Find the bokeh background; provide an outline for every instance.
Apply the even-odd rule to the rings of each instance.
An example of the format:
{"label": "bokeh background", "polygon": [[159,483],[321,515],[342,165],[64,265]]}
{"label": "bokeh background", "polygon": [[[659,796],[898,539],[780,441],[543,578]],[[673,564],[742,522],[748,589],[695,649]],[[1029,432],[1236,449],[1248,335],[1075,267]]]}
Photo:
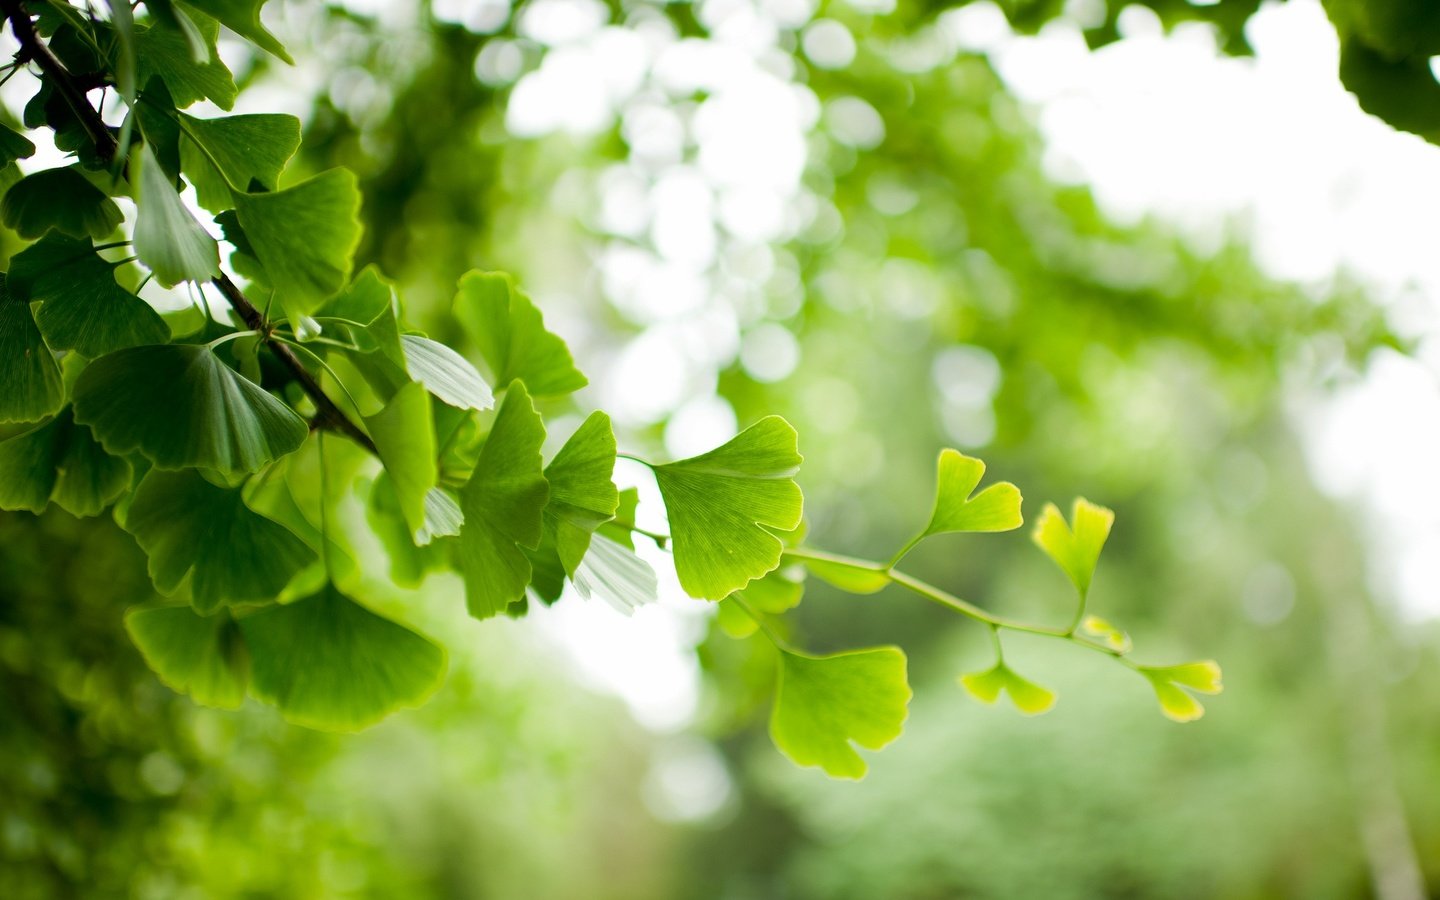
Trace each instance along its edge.
{"label": "bokeh background", "polygon": [[[235,714],[202,709],[157,683],[123,633],[122,611],[150,598],[141,551],[108,520],[0,516],[0,896],[533,898],[1421,897],[1440,889],[1440,482],[1440,393],[1433,375],[1440,151],[1364,116],[1335,79],[1335,37],[1314,0],[1268,5],[1243,29],[1234,25],[1258,4],[1054,4],[1037,35],[1016,35],[999,6],[888,0],[528,0],[272,0],[265,18],[301,63],[292,70],[221,43],[245,91],[238,112],[291,111],[306,122],[293,177],[341,164],[361,175],[366,235],[358,257],[396,279],[411,318],[424,326],[469,267],[514,271],[592,379],[579,404],[610,410],[629,450],[678,457],[713,446],[765,413],[784,414],[801,432],[810,537],[831,550],[885,559],[927,514],[936,452],[954,445],[1023,487],[1026,516],[1080,493],[1118,512],[1091,602],[1133,634],[1143,660],[1220,659],[1228,688],[1198,724],[1163,720],[1142,681],[1068,648],[1012,641],[1021,669],[1060,691],[1057,709],[1035,720],[973,702],[954,678],[986,661],[982,632],[898,592],[851,598],[812,580],[795,620],[803,643],[818,650],[894,642],[906,647],[917,692],[905,733],[856,785],[790,766],[765,735],[769,671],[760,648],[717,631],[707,604],[672,595],[630,618],[572,596],[517,621],[470,622],[452,578],[401,590],[377,555],[367,599],[441,637],[452,652],[449,681],[430,703],[353,737],[306,732],[254,704]],[[928,541],[911,560],[916,574],[999,612],[1060,623],[1070,614],[1062,577],[1019,533]],[[1150,7],[1219,11],[1167,32]],[[33,91],[16,78],[0,94],[12,111]],[[623,463],[616,476],[654,496],[642,470]],[[1112,42],[1091,51],[1081,33],[1103,27]]]}

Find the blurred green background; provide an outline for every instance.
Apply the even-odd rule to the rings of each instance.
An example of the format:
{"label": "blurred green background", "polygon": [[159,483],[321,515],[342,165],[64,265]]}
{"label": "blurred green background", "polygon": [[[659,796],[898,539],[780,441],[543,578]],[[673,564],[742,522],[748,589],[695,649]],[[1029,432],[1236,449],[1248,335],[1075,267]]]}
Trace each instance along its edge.
{"label": "blurred green background", "polygon": [[[1086,190],[1047,178],[1037,129],[985,59],[948,44],[925,4],[752,4],[357,2],[344,6],[296,0],[275,5],[273,23],[302,65],[282,72],[227,45],[251,111],[296,111],[308,124],[296,174],[346,164],[362,177],[366,234],[357,263],[379,263],[422,325],[469,267],[512,270],[531,290],[595,384],[580,400],[613,410],[630,449],[682,455],[771,412],[800,429],[811,538],[826,549],[884,559],[924,517],[938,449],[957,445],[1024,489],[1026,517],[1080,493],[1118,512],[1092,597],[1096,610],[1131,630],[1143,659],[1219,658],[1228,688],[1196,725],[1163,720],[1142,682],[1066,648],[1014,641],[1009,654],[1062,695],[1056,710],[1036,720],[972,702],[953,679],[985,662],[981,631],[893,590],[855,599],[813,581],[795,618],[804,644],[820,650],[895,641],[908,649],[917,693],[905,733],[856,785],[792,767],[768,744],[764,649],[700,624],[693,632],[699,703],[682,727],[644,727],[534,620],[469,622],[449,580],[402,592],[373,573],[376,597],[450,646],[452,674],[432,702],[353,737],[306,732],[253,704],[236,714],[201,709],[157,683],[123,633],[122,611],[149,598],[142,554],[111,521],[0,516],[0,897],[869,898],[1022,897],[1410,897],[1416,874],[1440,886],[1440,627],[1401,621],[1374,595],[1357,518],[1318,491],[1285,405],[1295,389],[1341,385],[1400,342],[1360,288],[1341,282],[1304,290],[1266,278],[1238,239],[1202,250],[1161,223],[1111,224]],[[928,542],[910,562],[917,575],[999,612],[1059,623],[1069,615],[1062,579],[1021,534]],[[591,75],[591,90],[545,97],[544,69]]]}

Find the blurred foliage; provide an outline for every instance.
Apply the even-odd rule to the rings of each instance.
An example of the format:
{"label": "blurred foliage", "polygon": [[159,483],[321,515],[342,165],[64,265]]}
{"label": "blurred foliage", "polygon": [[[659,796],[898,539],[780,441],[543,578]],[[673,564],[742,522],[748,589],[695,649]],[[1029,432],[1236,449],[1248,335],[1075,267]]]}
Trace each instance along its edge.
{"label": "blurred foliage", "polygon": [[[480,625],[437,700],[360,736],[339,739],[294,729],[254,706],[234,715],[199,709],[157,684],[122,634],[120,612],[147,597],[141,556],[109,523],[0,518],[0,765],[0,896],[858,897],[1362,897],[1371,895],[1369,770],[1390,765],[1428,879],[1440,884],[1439,654],[1434,626],[1401,630],[1370,594],[1354,519],[1317,493],[1283,411],[1287,386],[1341,382],[1397,340],[1358,288],[1341,283],[1303,289],[1264,278],[1238,238],[1209,248],[1158,223],[1110,224],[1087,191],[1047,179],[1035,130],[983,57],[931,50],[940,4],[906,3],[878,18],[832,2],[824,10],[857,38],[854,63],[834,70],[807,63],[794,27],[780,28],[778,70],[815,99],[796,227],[769,242],[723,231],[706,282],[742,342],[774,325],[794,336],[801,363],[779,379],[758,378],[733,349],[706,381],[743,422],[780,412],[800,426],[812,534],[836,549],[882,555],[919,527],[939,447],[982,448],[994,474],[1030,486],[1027,514],[1077,491],[1115,508],[1118,521],[1092,592],[1097,609],[1155,651],[1218,656],[1231,686],[1202,723],[1182,729],[1156,716],[1145,684],[1075,655],[1016,640],[1006,651],[1062,694],[1055,711],[1035,720],[974,704],[953,680],[984,663],[983,634],[894,591],[850,598],[813,581],[793,619],[816,650],[893,641],[910,648],[917,696],[902,743],[875,757],[864,783],[833,783],[775,757],[763,728],[772,650],[710,629],[696,650],[706,676],[699,728],[724,755],[732,794],[708,819],[661,823],[641,800],[656,742],[525,639],[524,622]],[[652,325],[614,297],[598,265],[615,246],[656,254],[654,231],[618,234],[597,213],[607,174],[625,166],[652,188],[664,170],[637,160],[621,116],[597,133],[520,138],[505,132],[512,87],[548,55],[511,17],[469,29],[422,3],[412,20],[294,2],[286,10],[287,44],[326,50],[299,164],[310,172],[343,163],[361,175],[366,233],[359,256],[395,278],[417,323],[453,294],[453,274],[474,266],[514,270],[564,326],[586,370],[604,368]],[[1018,535],[939,538],[913,556],[922,577],[1004,613],[1062,620],[1069,608],[1064,577]],[[669,39],[709,33],[706,6],[612,4],[612,22]],[[1163,21],[1212,21],[1236,53],[1255,2],[1152,2]],[[1355,751],[1356,708],[1388,707],[1390,750]],[[682,165],[698,154],[693,121],[711,97],[669,95],[638,91],[675,109],[687,130]],[[1015,27],[1032,30],[1060,14],[1062,3],[1004,3]],[[486,47],[521,60],[507,77],[475,78]],[[632,446],[664,443],[665,415],[629,423]],[[1111,40],[1122,4],[1104,5],[1090,39]],[[260,60],[249,75],[261,85],[290,77]]]}

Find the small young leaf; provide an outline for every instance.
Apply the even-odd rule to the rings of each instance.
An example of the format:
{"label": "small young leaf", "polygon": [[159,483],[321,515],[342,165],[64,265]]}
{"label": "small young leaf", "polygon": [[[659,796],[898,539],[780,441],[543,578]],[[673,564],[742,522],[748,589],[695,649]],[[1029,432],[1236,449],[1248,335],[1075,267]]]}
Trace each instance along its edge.
{"label": "small young leaf", "polygon": [[267,0],[185,0],[189,5],[217,19],[228,28],[251,41],[261,48],[288,63],[293,64],[293,60],[280,43],[261,23],[260,10]]}
{"label": "small young leaf", "polygon": [[1022,525],[1021,494],[1016,486],[1008,482],[996,483],[971,496],[986,470],[981,460],[966,456],[953,449],[945,449],[939,456],[936,499],[930,522],[923,533],[927,536],[947,532],[996,532],[1012,530]]}
{"label": "small young leaf", "polygon": [[437,486],[438,469],[429,395],[419,382],[411,382],[399,390],[380,413],[366,418],[366,425],[387,471],[401,512],[414,538],[426,529],[427,494]]}
{"label": "small young leaf", "polygon": [[87,427],[75,424],[68,408],[49,422],[0,443],[0,509],[42,512],[51,500],[74,516],[95,516],[129,488],[132,470],[125,459],[109,455],[95,440]]}
{"label": "small young leaf", "polygon": [[546,431],[522,382],[510,385],[472,475],[459,496],[464,519],[457,542],[457,562],[466,586],[467,606],[472,616],[482,620],[501,612],[522,597],[531,575],[531,565],[521,546],[535,549],[540,543],[549,488],[543,474],[540,450]]}
{"label": "small young leaf", "polygon": [[479,410],[490,409],[494,404],[493,393],[474,366],[448,346],[421,336],[408,334],[400,337],[406,368],[411,375],[439,399],[453,407]]}
{"label": "small young leaf", "polygon": [[446,651],[423,635],[363,607],[330,585],[315,595],[290,604],[267,607],[239,621],[251,656],[251,693],[278,708],[287,721],[312,728],[335,731],[359,731],[399,708],[420,706],[444,679]]}
{"label": "small young leaf", "polygon": [[618,543],[605,534],[597,534],[590,542],[588,550],[573,571],[573,581],[578,592],[585,600],[598,596],[624,615],[629,616],[639,607],[657,601],[658,582],[654,571],[649,564],[639,558],[632,549]]}
{"label": "small young leaf", "polygon": [[523,380],[531,394],[538,397],[568,394],[586,386],[588,380],[575,366],[570,353],[563,340],[545,328],[542,315],[529,298],[517,289],[508,274],[469,272],[459,281],[459,291],[454,302],[454,313],[470,336],[479,346],[497,384],[506,384],[517,378]]}
{"label": "small young leaf", "polygon": [[988,670],[962,675],[959,680],[967,692],[977,699],[987,704],[995,703],[1003,689],[1017,709],[1023,714],[1032,716],[1045,713],[1054,706],[1057,697],[1054,692],[1020,676],[1000,661]]}
{"label": "small young leaf", "polygon": [[236,217],[282,308],[294,322],[314,313],[326,299],[343,289],[350,279],[354,253],[362,230],[358,218],[361,199],[354,174],[345,169],[332,169],[280,191],[261,193],[233,193]]}
{"label": "small young leaf", "polygon": [[267,191],[276,191],[280,173],[299,147],[301,136],[300,121],[293,116],[277,114],[240,115],[220,118],[203,119],[181,114],[184,137],[180,144],[182,165],[195,189],[199,204],[210,211],[218,213],[234,206],[232,189],[245,191],[256,181]]}
{"label": "small young leaf", "polygon": [[170,472],[153,469],[143,478],[127,511],[123,527],[134,536],[149,558],[149,571],[157,589],[170,596],[189,577],[193,604],[200,613],[207,614],[227,605],[256,604],[274,602],[292,578],[316,560],[316,554],[289,529],[254,512],[243,503],[241,490],[218,488],[192,471]]}
{"label": "small young leaf", "polygon": [[204,229],[185,206],[173,184],[165,174],[148,145],[142,145],[131,158],[131,177],[136,187],[137,216],[134,231],[134,249],[141,262],[149,268],[162,285],[171,286],[187,281],[203,282],[219,273],[218,243]]}
{"label": "small young leaf", "polygon": [[1097,638],[1108,647],[1120,653],[1127,653],[1133,648],[1129,635],[1106,620],[1094,615],[1087,615],[1081,623],[1080,630],[1085,633]]}
{"label": "small young leaf", "polygon": [[867,765],[851,744],[874,750],[881,749],[901,734],[912,694],[907,680],[905,654],[896,647],[884,647],[816,657],[781,650],[776,699],[769,728],[776,746],[799,766],[820,766],[830,777],[859,779],[867,772]]}
{"label": "small young leaf", "polygon": [[227,709],[239,708],[244,700],[249,668],[248,653],[237,623],[226,613],[209,617],[198,615],[189,606],[154,606],[131,609],[125,616],[126,629],[149,666],[164,684],[203,705]]}
{"label": "small young leaf", "polygon": [[1204,707],[1190,692],[1215,695],[1223,691],[1221,668],[1214,660],[1207,660],[1177,665],[1156,667],[1143,666],[1138,669],[1151,683],[1165,716],[1177,722],[1189,722],[1201,718],[1204,713]]}
{"label": "small young leaf", "polygon": [[118,455],[137,450],[157,466],[166,469],[203,467],[230,474],[256,472],[265,464],[298,448],[309,432],[306,423],[286,405],[221,362],[206,345],[169,345],[128,348],[95,360],[81,374],[74,388],[75,421],[90,425],[107,450]]}
{"label": "small young leaf", "polygon": [[726,444],[699,456],[653,468],[668,512],[677,573],[682,587],[693,597],[720,600],[778,566],[784,543],[765,527],[791,531],[801,523],[803,499],[794,478],[803,459],[798,452],[796,431],[784,419],[772,416],[759,421]]}
{"label": "small young leaf", "polygon": [[171,334],[163,319],[148,303],[118,285],[113,274],[117,266],[96,253],[89,239],[73,239],[53,231],[12,258],[8,287],[17,299],[42,302],[35,319],[48,344],[57,350],[72,349],[91,359],[125,347],[165,343]]}
{"label": "small young leaf", "polygon": [[1032,539],[1066,574],[1082,597],[1087,594],[1100,553],[1109,535],[1114,518],[1114,512],[1077,497],[1072,508],[1073,530],[1065,521],[1059,510],[1052,504],[1046,504],[1032,534]]}
{"label": "small young leaf", "polygon": [[0,422],[29,422],[38,421],[58,412],[64,402],[65,392],[59,367],[53,355],[45,343],[33,317],[29,302],[13,295],[4,276],[0,274],[0,386]]}
{"label": "small young leaf", "polygon": [[0,222],[29,239],[39,238],[52,228],[75,238],[92,237],[100,241],[111,235],[124,219],[119,206],[73,167],[47,169],[25,176],[9,188],[0,204]]}
{"label": "small young leaf", "polygon": [[[218,24],[210,17],[200,16],[190,23],[193,29],[191,33],[163,25],[136,29],[137,61],[137,83],[144,86],[156,77],[165,83],[176,107],[185,108],[202,99],[209,99],[222,109],[228,110],[233,107],[238,92],[232,74],[216,52],[216,43],[219,32]],[[194,51],[197,33],[204,52],[204,59],[198,59]]]}

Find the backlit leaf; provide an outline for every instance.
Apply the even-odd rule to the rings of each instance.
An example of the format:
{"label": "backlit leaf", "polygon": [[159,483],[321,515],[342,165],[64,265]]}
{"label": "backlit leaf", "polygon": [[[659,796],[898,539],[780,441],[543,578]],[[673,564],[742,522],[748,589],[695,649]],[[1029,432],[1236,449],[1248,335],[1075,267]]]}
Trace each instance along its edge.
{"label": "backlit leaf", "polygon": [[148,664],[164,684],[204,705],[234,710],[242,705],[248,680],[249,661],[244,639],[237,624],[228,613],[212,616],[201,616],[188,606],[158,606],[132,609],[125,616],[126,629]]}
{"label": "backlit leaf", "polygon": [[375,723],[396,709],[421,705],[444,679],[446,652],[431,640],[403,625],[368,610],[330,585],[314,595],[291,604],[267,607],[239,620],[251,656],[251,693],[278,708],[287,721],[308,727],[336,731],[356,731]]}
{"label": "backlit leaf", "polygon": [[896,647],[884,647],[817,657],[780,651],[780,674],[770,728],[776,746],[799,766],[818,766],[834,778],[860,779],[868,767],[855,746],[878,750],[901,735],[912,693],[907,680],[905,654]]}
{"label": "backlit leaf", "polygon": [[366,425],[390,477],[388,481],[395,493],[402,514],[413,537],[426,530],[426,495],[436,487],[438,476],[435,442],[429,396],[423,385],[412,381],[395,394],[380,413],[366,418]]}
{"label": "backlit leaf", "polygon": [[1114,512],[1077,497],[1072,508],[1073,531],[1054,504],[1046,504],[1032,533],[1032,539],[1066,574],[1082,597],[1087,594],[1100,553],[1109,535],[1114,518]]}
{"label": "backlit leaf", "polygon": [[1203,706],[1191,692],[1207,694],[1219,694],[1223,691],[1222,674],[1219,666],[1213,659],[1177,665],[1153,667],[1141,666],[1138,670],[1150,681],[1165,716],[1177,722],[1188,722],[1201,718],[1205,711]]}
{"label": "backlit leaf", "polygon": [[250,190],[253,180],[269,192],[278,189],[279,175],[299,147],[301,136],[300,121],[293,116],[276,114],[239,115],[219,118],[203,119],[181,114],[184,129],[180,147],[182,165],[196,191],[199,205],[215,213],[233,207],[232,187],[240,192]]}
{"label": "backlit leaf", "polygon": [[308,433],[307,423],[286,405],[221,362],[210,348],[202,345],[159,345],[124,349],[95,360],[83,371],[74,388],[75,419],[90,426],[109,452],[120,454],[138,451],[161,469],[202,467],[228,473],[252,472],[299,447]]}
{"label": "backlit leaf", "polygon": [[846,592],[859,595],[876,593],[892,582],[885,566],[868,561],[855,559],[838,555],[806,550],[803,554],[792,557],[804,563],[809,572],[824,581]]}
{"label": "backlit leaf", "polygon": [[[215,51],[219,28],[215,20],[200,15],[192,20],[193,33],[187,34],[179,29],[161,25],[136,29],[137,61],[137,83],[143,86],[155,77],[164,82],[176,107],[184,108],[202,99],[209,99],[222,109],[230,110],[238,94],[233,75]],[[194,52],[197,34],[205,53],[204,58],[198,60]]]}
{"label": "backlit leaf", "polygon": [[14,162],[18,159],[28,158],[35,153],[36,147],[29,139],[5,125],[0,124],[0,167],[6,166]]}
{"label": "backlit leaf", "polygon": [[455,407],[482,410],[491,408],[494,404],[493,393],[478,371],[463,357],[448,346],[421,336],[407,334],[400,337],[406,368],[410,375],[443,402]]}
{"label": "backlit leaf", "polygon": [[570,353],[563,340],[545,328],[542,315],[529,298],[515,287],[511,276],[501,273],[470,272],[461,279],[454,305],[454,314],[478,346],[497,384],[506,384],[517,378],[523,380],[533,396],[554,396],[573,392],[585,386],[588,380],[575,366]]}
{"label": "backlit leaf", "polygon": [[938,463],[936,499],[930,522],[924,532],[924,536],[948,532],[995,532],[1012,530],[1022,525],[1021,494],[1016,486],[1008,482],[993,484],[971,497],[987,468],[981,460],[966,456],[953,449],[946,449],[941,452]]}
{"label": "backlit leaf", "polygon": [[994,705],[1002,691],[1007,694],[1017,710],[1026,715],[1039,715],[1052,708],[1056,700],[1055,693],[1017,674],[1001,661],[991,668],[983,671],[965,674],[958,679],[965,690],[978,700]]}
{"label": "backlit leaf", "polygon": [[611,479],[616,455],[616,443],[608,415],[598,411],[590,415],[545,468],[544,475],[549,485],[549,500],[545,510],[547,527],[555,529],[557,552],[566,573],[573,574],[589,545],[592,532],[603,523],[613,518],[619,502],[618,491]]}
{"label": "backlit leaf", "polygon": [[677,573],[682,587],[693,597],[719,600],[778,566],[784,543],[764,526],[784,531],[796,528],[802,519],[802,495],[794,479],[801,463],[795,430],[783,419],[772,416],[761,420],[724,445],[699,456],[653,468],[667,509]]}
{"label": "backlit leaf", "polygon": [[588,550],[578,564],[572,577],[577,591],[585,600],[597,596],[628,617],[639,607],[656,601],[658,594],[658,580],[652,567],[636,555],[633,549],[623,546],[604,534],[596,534],[590,542]]}
{"label": "backlit leaf", "polygon": [[267,0],[186,0],[187,4],[217,19],[228,28],[251,41],[261,48],[288,63],[293,63],[292,59],[277,39],[262,25],[259,12]]}

